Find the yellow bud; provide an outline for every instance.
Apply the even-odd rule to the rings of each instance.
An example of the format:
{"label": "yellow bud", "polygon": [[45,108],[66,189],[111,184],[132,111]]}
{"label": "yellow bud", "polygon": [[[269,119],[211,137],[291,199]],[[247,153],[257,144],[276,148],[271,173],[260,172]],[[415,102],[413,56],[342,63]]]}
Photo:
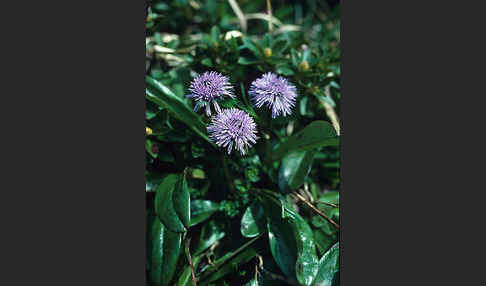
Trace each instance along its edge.
{"label": "yellow bud", "polygon": [[269,48],[265,48],[264,51],[264,55],[267,57],[271,57],[272,55],[272,50]]}
{"label": "yellow bud", "polygon": [[318,86],[314,86],[313,88],[312,86],[312,93],[317,93],[319,90]]}
{"label": "yellow bud", "polygon": [[151,128],[147,127],[146,128],[146,133],[147,135],[151,135],[153,132]]}
{"label": "yellow bud", "polygon": [[299,70],[304,71],[308,71],[309,69],[309,65],[307,61],[304,61],[300,63],[299,64],[298,66]]}

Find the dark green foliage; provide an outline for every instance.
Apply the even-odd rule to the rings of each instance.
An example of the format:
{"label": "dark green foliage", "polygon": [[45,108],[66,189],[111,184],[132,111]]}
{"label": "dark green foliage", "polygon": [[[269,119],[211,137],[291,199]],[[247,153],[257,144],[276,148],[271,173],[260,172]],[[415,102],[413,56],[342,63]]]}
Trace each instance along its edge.
{"label": "dark green foliage", "polygon": [[[341,93],[339,4],[335,1],[272,1],[272,31],[265,17],[267,0],[235,0],[246,17],[246,32],[228,0],[170,0],[147,2],[146,39],[145,115],[147,130],[145,146],[147,219],[146,231],[146,276],[148,285],[163,285],[192,286],[192,271],[188,261],[190,255],[198,285],[339,285],[339,229],[323,218],[321,213],[339,225],[340,154],[339,149],[339,115]],[[234,88],[235,99],[228,98],[219,104],[224,108],[238,108],[248,113],[256,122],[259,139],[245,157],[234,151],[230,156],[210,140],[206,128],[210,121],[202,112],[193,112],[194,102],[186,97],[191,80],[196,74],[214,70],[228,76]],[[296,86],[298,95],[290,116],[271,119],[269,110],[253,107],[248,92],[251,82],[265,72],[271,72],[285,77]],[[296,197],[296,193],[309,202],[313,209]]]}

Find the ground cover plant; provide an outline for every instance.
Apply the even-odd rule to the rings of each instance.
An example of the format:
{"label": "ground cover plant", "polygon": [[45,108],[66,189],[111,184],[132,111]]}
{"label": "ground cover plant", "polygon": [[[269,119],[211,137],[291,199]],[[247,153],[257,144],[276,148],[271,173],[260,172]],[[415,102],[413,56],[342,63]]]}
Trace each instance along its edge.
{"label": "ground cover plant", "polygon": [[341,131],[339,116],[341,91],[339,4],[335,1],[262,1],[173,0],[146,2],[146,111],[146,285],[339,285],[339,215],[340,163],[339,138]]}

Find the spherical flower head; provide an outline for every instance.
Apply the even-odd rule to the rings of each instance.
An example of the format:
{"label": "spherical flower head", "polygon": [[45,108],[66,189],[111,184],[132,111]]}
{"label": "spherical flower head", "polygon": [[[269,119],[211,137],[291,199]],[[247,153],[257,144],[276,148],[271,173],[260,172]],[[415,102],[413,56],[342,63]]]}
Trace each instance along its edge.
{"label": "spherical flower head", "polygon": [[251,147],[251,144],[255,144],[258,138],[256,135],[257,132],[255,123],[252,117],[243,111],[235,108],[223,110],[212,118],[212,121],[207,128],[211,140],[216,143],[217,146],[227,148],[228,154],[231,154],[233,147],[241,153],[241,155],[245,155],[248,147]]}
{"label": "spherical flower head", "polygon": [[274,118],[281,114],[284,116],[291,114],[291,110],[295,104],[295,99],[297,95],[295,86],[286,79],[269,72],[264,74],[261,78],[259,78],[252,82],[249,92],[252,102],[256,107],[260,108],[264,105],[272,111],[272,118]]}
{"label": "spherical flower head", "polygon": [[233,93],[233,88],[229,82],[229,78],[217,72],[212,71],[210,72],[205,72],[201,75],[196,76],[191,83],[189,90],[191,93],[187,97],[194,99],[196,103],[194,110],[196,113],[201,107],[205,107],[206,113],[207,116],[211,116],[211,111],[210,104],[212,103],[217,113],[222,112],[217,102],[217,100],[223,99],[225,95],[233,98],[236,96]]}

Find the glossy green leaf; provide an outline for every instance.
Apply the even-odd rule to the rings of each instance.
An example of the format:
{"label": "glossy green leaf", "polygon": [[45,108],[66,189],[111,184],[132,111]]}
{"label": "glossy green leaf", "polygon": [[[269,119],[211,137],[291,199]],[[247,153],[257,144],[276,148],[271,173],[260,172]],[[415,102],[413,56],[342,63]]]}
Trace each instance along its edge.
{"label": "glossy green leaf", "polygon": [[168,109],[171,115],[184,123],[197,134],[208,142],[214,145],[207,135],[206,127],[198,115],[184,103],[181,98],[177,97],[173,92],[161,83],[146,75],[146,82],[147,86],[146,91],[146,96],[148,100],[163,107]]}
{"label": "glossy green leaf", "polygon": [[219,209],[219,204],[215,202],[208,200],[195,200],[191,201],[191,220],[190,225],[192,226],[204,221],[207,219],[215,212]]}
{"label": "glossy green leaf", "polygon": [[292,278],[296,277],[297,245],[293,233],[291,225],[287,220],[281,219],[272,219],[268,224],[268,235],[271,253],[280,269],[286,276]]}
{"label": "glossy green leaf", "polygon": [[177,214],[174,208],[173,193],[177,182],[180,176],[174,174],[170,174],[164,179],[157,189],[155,199],[155,211],[161,222],[169,229],[175,232],[185,232],[186,230],[181,220]]}
{"label": "glossy green leaf", "polygon": [[273,151],[272,158],[274,160],[279,160],[291,151],[304,151],[326,146],[336,146],[339,144],[339,140],[335,130],[331,124],[325,121],[317,120],[311,123],[301,130],[293,135],[286,141],[282,143]]}
{"label": "glossy green leaf", "polygon": [[312,285],[317,286],[331,286],[334,279],[339,270],[339,241],[327,251],[322,257],[319,262],[319,270]]}
{"label": "glossy green leaf", "polygon": [[162,286],[168,285],[172,278],[175,272],[176,268],[176,264],[182,249],[182,234],[171,231],[169,229],[165,229],[164,233],[163,258]]}
{"label": "glossy green leaf", "polygon": [[164,231],[165,229],[162,223],[158,219],[154,219],[151,228],[151,248],[152,250],[151,255],[150,278],[152,283],[156,285],[160,285],[162,280],[163,262],[163,247]]}
{"label": "glossy green leaf", "polygon": [[310,286],[318,270],[318,260],[312,230],[302,217],[287,206],[282,207],[281,202],[280,203],[275,199],[267,198],[263,201],[265,206],[264,210],[268,220],[268,233],[271,253],[282,272],[288,277],[292,279],[296,278],[303,285]]}
{"label": "glossy green leaf", "polygon": [[168,285],[174,274],[177,261],[181,250],[182,234],[171,231],[165,228],[163,224],[156,218],[153,223],[151,231],[152,241],[152,255],[150,277],[153,284],[164,286]]}
{"label": "glossy green leaf", "polygon": [[291,279],[296,280],[297,243],[294,236],[291,223],[288,219],[283,219],[282,216],[281,208],[274,199],[265,198],[263,202],[264,206],[264,211],[267,218],[267,227],[270,250],[275,261],[282,272]]}
{"label": "glossy green leaf", "polygon": [[191,218],[190,201],[190,196],[189,189],[187,185],[186,176],[186,170],[184,173],[178,180],[175,186],[172,198],[174,205],[174,209],[182,223],[187,228],[189,227]]}
{"label": "glossy green leaf", "polygon": [[312,167],[312,161],[316,151],[299,151],[295,152],[292,152],[286,155],[283,159],[280,167],[278,179],[279,188],[282,193],[288,193],[295,190],[303,184]]}
{"label": "glossy green leaf", "polygon": [[265,230],[265,220],[263,208],[258,202],[253,202],[247,209],[242,217],[240,230],[243,236],[249,238],[257,236]]}
{"label": "glossy green leaf", "polygon": [[286,209],[287,215],[292,218],[293,226],[294,224],[294,234],[296,237],[298,253],[298,256],[296,264],[296,273],[298,281],[302,284],[307,286],[311,285],[314,278],[318,271],[318,262],[312,229],[310,227],[307,223],[301,216],[294,212]]}

